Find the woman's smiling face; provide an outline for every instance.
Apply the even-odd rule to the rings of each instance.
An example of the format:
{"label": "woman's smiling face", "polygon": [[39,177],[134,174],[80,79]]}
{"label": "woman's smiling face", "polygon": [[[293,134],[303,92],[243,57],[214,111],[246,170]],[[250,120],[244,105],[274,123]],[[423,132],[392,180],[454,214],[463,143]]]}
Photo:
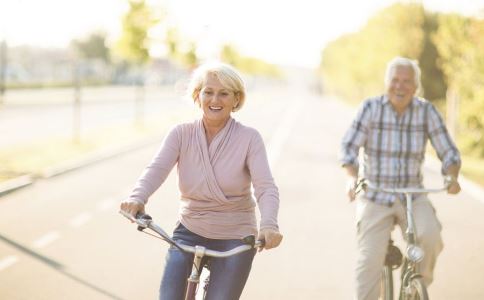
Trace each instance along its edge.
{"label": "woman's smiling face", "polygon": [[212,122],[225,122],[229,119],[233,109],[237,104],[238,100],[235,93],[231,89],[224,87],[218,78],[212,74],[208,74],[198,96],[198,100],[203,112],[203,119]]}

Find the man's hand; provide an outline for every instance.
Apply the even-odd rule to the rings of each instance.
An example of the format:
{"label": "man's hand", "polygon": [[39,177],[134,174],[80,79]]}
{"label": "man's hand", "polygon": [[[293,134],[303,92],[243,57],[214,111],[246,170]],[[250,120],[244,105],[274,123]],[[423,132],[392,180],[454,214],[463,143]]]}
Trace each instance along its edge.
{"label": "man's hand", "polygon": [[[281,242],[283,238],[283,235],[276,230],[270,229],[261,229],[258,236],[258,240],[263,240],[265,241],[265,245],[263,249],[269,249],[277,247]],[[260,247],[259,252],[262,251],[262,247],[261,249]]]}
{"label": "man's hand", "polygon": [[356,197],[357,179],[352,177],[348,180],[346,187],[346,192],[350,202],[354,201]]}
{"label": "man's hand", "polygon": [[461,188],[456,176],[448,175],[445,178],[445,184],[447,187],[447,192],[450,194],[456,194],[460,192],[461,190]]}

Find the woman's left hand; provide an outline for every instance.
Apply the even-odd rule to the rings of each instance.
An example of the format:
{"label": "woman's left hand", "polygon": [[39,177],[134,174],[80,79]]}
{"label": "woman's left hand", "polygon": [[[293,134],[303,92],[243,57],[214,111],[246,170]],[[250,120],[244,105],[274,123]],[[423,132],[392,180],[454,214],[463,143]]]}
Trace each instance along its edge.
{"label": "woman's left hand", "polygon": [[259,252],[263,250],[264,249],[269,249],[277,247],[281,242],[283,238],[283,235],[278,231],[271,229],[261,229],[258,236],[258,240],[263,240],[265,241],[265,245],[263,248],[259,248]]}

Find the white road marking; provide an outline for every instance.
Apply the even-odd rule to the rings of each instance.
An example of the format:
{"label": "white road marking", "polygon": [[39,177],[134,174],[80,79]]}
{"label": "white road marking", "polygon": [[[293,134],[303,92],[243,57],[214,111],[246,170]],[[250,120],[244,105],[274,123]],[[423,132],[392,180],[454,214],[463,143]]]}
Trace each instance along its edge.
{"label": "white road marking", "polygon": [[56,231],[52,231],[37,239],[38,240],[34,241],[33,246],[36,248],[41,248],[45,247],[50,244],[56,240],[60,238],[60,234]]}
{"label": "white road marking", "polygon": [[108,199],[101,201],[97,206],[97,210],[99,211],[103,211],[111,209],[117,202],[117,200],[113,198],[108,198]]}
{"label": "white road marking", "polygon": [[269,164],[271,168],[274,166],[280,155],[283,147],[286,141],[290,135],[291,131],[294,126],[302,107],[301,101],[296,101],[295,105],[291,106],[286,109],[277,129],[270,140],[267,146],[267,152]]}
{"label": "white road marking", "polygon": [[88,212],[83,212],[70,220],[69,224],[73,227],[79,227],[85,224],[92,218],[92,214]]}
{"label": "white road marking", "polygon": [[1,271],[9,267],[14,264],[18,261],[18,258],[16,256],[10,255],[12,256],[7,256],[7,257],[1,260],[0,261],[0,271]]}

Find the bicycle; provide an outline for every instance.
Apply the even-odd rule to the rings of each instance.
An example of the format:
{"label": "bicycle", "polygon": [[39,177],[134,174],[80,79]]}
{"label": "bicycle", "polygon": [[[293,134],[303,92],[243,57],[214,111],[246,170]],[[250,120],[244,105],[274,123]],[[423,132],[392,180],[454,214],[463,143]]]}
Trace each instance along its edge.
{"label": "bicycle", "polygon": [[[211,250],[199,245],[193,246],[184,245],[176,242],[159,226],[152,220],[151,216],[144,214],[137,214],[135,218],[121,210],[120,213],[121,214],[138,225],[137,229],[140,231],[161,239],[185,253],[194,254],[193,261],[193,265],[191,273],[187,279],[187,285],[185,295],[185,300],[195,300],[200,282],[200,278],[203,268],[207,268],[207,258],[214,257],[221,258],[228,257],[256,248],[260,248],[264,247],[264,241],[260,240],[256,241],[255,236],[251,235],[242,239],[244,245],[239,246],[227,251],[219,251]],[[205,299],[210,279],[209,275],[204,281],[204,287],[202,297],[202,299]],[[158,234],[159,237],[143,230],[149,229]]]}
{"label": "bicycle", "polygon": [[418,271],[417,265],[424,257],[424,250],[418,246],[416,238],[416,230],[413,215],[413,201],[412,194],[435,193],[447,190],[448,183],[446,181],[443,188],[428,189],[422,188],[383,188],[374,186],[367,181],[363,180],[361,184],[363,189],[366,188],[376,191],[391,193],[401,193],[405,194],[406,204],[407,228],[405,233],[406,247],[405,255],[402,255],[400,249],[393,244],[393,240],[390,238],[385,259],[385,263],[382,271],[381,288],[380,297],[384,300],[394,300],[393,279],[393,271],[402,266],[400,281],[400,287],[399,300],[428,300],[429,298],[426,286],[423,281],[422,276]]}

